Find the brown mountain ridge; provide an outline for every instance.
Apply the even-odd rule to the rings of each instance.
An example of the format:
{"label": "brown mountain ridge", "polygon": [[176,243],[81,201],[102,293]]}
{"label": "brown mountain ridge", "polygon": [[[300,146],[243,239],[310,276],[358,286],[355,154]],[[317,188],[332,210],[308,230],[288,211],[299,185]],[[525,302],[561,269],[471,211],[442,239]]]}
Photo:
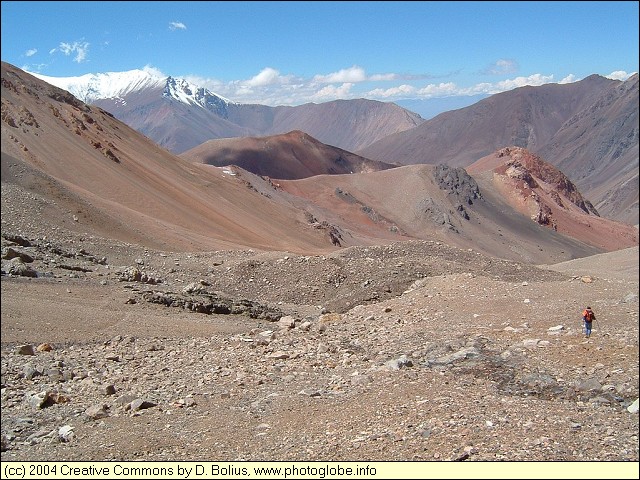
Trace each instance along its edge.
{"label": "brown mountain ridge", "polygon": [[383,162],[373,161],[339,148],[323,144],[306,133],[297,130],[286,134],[263,137],[247,137],[210,140],[181,154],[182,158],[193,162],[222,167],[223,166],[234,165],[258,175],[281,179],[296,179],[325,174],[338,174],[361,173],[382,170],[395,167]]}
{"label": "brown mountain ridge", "polygon": [[252,136],[268,136],[286,133],[295,130],[303,131],[324,143],[351,151],[360,149],[390,134],[415,127],[424,121],[420,116],[394,104],[364,99],[342,100],[320,103],[310,103],[297,106],[279,106],[273,107],[264,105],[227,103],[222,112],[218,109],[210,110],[195,106],[191,106],[164,96],[162,87],[130,93],[122,99],[96,100],[93,104],[110,112],[116,117],[152,139],[160,145],[177,154],[183,153],[211,139]]}

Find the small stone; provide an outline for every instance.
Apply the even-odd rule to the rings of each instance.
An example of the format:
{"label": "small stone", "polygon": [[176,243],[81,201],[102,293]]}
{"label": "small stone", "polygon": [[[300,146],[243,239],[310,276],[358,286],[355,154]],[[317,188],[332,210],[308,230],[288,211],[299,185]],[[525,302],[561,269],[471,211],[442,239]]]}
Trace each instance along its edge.
{"label": "small stone", "polygon": [[106,417],[109,415],[108,410],[108,406],[103,404],[99,404],[89,407],[84,413],[90,418],[94,420]]}
{"label": "small stone", "polygon": [[58,437],[61,442],[68,442],[72,441],[75,437],[75,435],[73,431],[73,427],[69,425],[65,425],[61,427],[60,427],[58,431]]}
{"label": "small stone", "polygon": [[22,345],[17,348],[17,353],[20,355],[35,355],[34,347],[30,344],[25,344],[27,345]]}

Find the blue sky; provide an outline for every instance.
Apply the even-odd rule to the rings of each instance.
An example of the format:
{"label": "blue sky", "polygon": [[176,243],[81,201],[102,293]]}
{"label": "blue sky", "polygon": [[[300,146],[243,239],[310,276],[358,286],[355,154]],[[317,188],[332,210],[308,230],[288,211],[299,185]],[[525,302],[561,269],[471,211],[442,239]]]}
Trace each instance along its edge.
{"label": "blue sky", "polygon": [[1,60],[29,71],[58,78],[148,68],[176,77],[186,78],[234,101],[272,105],[294,105],[345,98],[369,98],[383,101],[497,93],[520,86],[577,81],[593,73],[623,80],[638,70],[639,49],[638,2],[500,2],[341,2],[337,1],[283,2],[110,2],[2,1]]}

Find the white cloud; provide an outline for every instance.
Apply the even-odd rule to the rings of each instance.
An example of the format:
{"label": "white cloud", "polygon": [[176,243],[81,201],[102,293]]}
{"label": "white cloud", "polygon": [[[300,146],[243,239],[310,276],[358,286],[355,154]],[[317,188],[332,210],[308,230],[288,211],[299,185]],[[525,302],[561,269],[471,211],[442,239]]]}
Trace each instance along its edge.
{"label": "white cloud", "polygon": [[25,52],[25,56],[30,57],[36,54],[38,50],[36,49],[30,49]]}
{"label": "white cloud", "polygon": [[189,75],[185,77],[188,82],[208,89],[214,92],[222,91],[228,87],[222,81],[215,79],[206,78],[194,75]]}
{"label": "white cloud", "polygon": [[242,82],[245,85],[251,87],[257,87],[277,84],[282,83],[283,77],[281,77],[279,71],[269,67],[265,68],[259,73],[257,75],[246,81]]}
{"label": "white cloud", "polygon": [[494,63],[485,68],[482,73],[490,75],[503,75],[515,73],[519,70],[519,65],[515,60],[509,59],[499,59]]}
{"label": "white cloud", "polygon": [[421,97],[427,98],[445,96],[449,96],[453,94],[457,91],[458,87],[453,83],[449,82],[450,83],[430,84],[420,89],[418,92]]}
{"label": "white cloud", "polygon": [[546,76],[541,74],[535,74],[525,77],[518,77],[494,83],[480,83],[470,87],[458,90],[456,93],[462,95],[489,94],[493,94],[502,92],[525,86],[539,86],[544,84],[553,82],[553,75]]}
{"label": "white cloud", "polygon": [[637,72],[628,73],[625,71],[615,71],[606,76],[606,78],[617,80],[625,81],[626,80]]}
{"label": "white cloud", "polygon": [[[454,96],[460,95],[461,96],[471,95],[479,92],[470,92],[466,89],[459,87],[454,82],[447,82],[449,83],[429,84],[420,88],[405,84],[387,89],[376,89],[366,92],[365,96],[368,98],[390,101],[394,99],[415,98],[427,99],[432,98]],[[497,88],[492,84],[486,83],[472,87],[473,89],[488,90]]]}
{"label": "white cloud", "polygon": [[553,75],[546,76],[541,74],[535,74],[527,77],[518,77],[495,83],[485,82],[476,84],[470,87],[461,87],[452,82],[425,85],[424,87],[419,88],[406,84],[385,89],[375,89],[367,92],[363,95],[368,98],[390,101],[407,98],[422,99],[456,96],[469,96],[479,94],[494,94],[528,85],[537,86],[552,82],[553,80]]}
{"label": "white cloud", "polygon": [[569,75],[565,77],[557,83],[562,84],[566,84],[573,83],[578,80],[574,74],[569,74]]}
{"label": "white cloud", "polygon": [[72,55],[70,54],[75,53],[74,61],[78,63],[85,61],[88,53],[89,45],[91,45],[87,42],[77,42],[71,43],[61,42],[57,49],[52,49],[49,53],[53,53],[58,50],[67,56]]}
{"label": "white cloud", "polygon": [[[422,99],[483,94],[491,95],[525,86],[538,86],[556,81],[553,75],[536,74],[515,77],[496,82],[485,82],[472,85],[459,85],[453,82],[421,84],[420,79],[424,80],[427,76],[411,76],[396,74],[372,75],[367,77],[363,68],[355,66],[326,75],[318,74],[307,77],[284,75],[275,68],[265,67],[257,74],[249,79],[224,81],[216,79],[193,76],[184,77],[190,82],[205,88],[232,101],[243,103],[254,103],[273,106],[282,105],[299,105],[311,102],[322,102],[337,99],[366,98],[384,101],[393,101],[401,99]],[[579,80],[572,74],[563,78],[559,83],[571,83]],[[624,72],[613,72],[610,77],[627,78],[631,75]],[[376,88],[375,82],[394,82],[398,84],[393,83],[385,87]],[[342,79],[350,79],[354,81],[337,81]]]}
{"label": "white cloud", "polygon": [[161,71],[157,68],[150,65],[145,65],[142,70],[147,73],[153,76],[162,78],[167,77],[170,75],[166,75]]}
{"label": "white cloud", "polygon": [[403,79],[410,80],[420,78],[415,76],[407,75],[402,75],[395,73],[388,73],[367,75],[365,70],[361,67],[355,65],[351,67],[327,74],[318,74],[313,77],[311,81],[318,83],[345,83],[380,82],[399,80]]}
{"label": "white cloud", "polygon": [[297,104],[309,102],[311,97],[316,93],[317,85],[313,86],[308,82],[290,75],[283,75],[277,70],[267,66],[252,78],[245,80],[236,80],[224,81],[213,78],[205,78],[195,75],[190,75],[183,77],[189,82],[208,89],[216,94],[235,102],[246,103],[257,103],[271,106],[290,104]]}
{"label": "white cloud", "polygon": [[[289,74],[285,75],[275,68],[265,67],[257,74],[249,79],[224,81],[192,75],[183,77],[190,82],[208,89],[221,96],[240,103],[255,103],[274,106],[281,105],[298,105],[310,102],[326,101],[338,98],[378,98],[383,100],[416,96],[418,88],[407,83],[430,77],[425,75],[404,75],[394,73],[367,75],[362,67],[355,66],[327,74],[317,74],[306,78]],[[366,82],[390,82],[396,80],[406,83],[385,89],[379,88],[366,91]]]}
{"label": "white cloud", "polygon": [[173,31],[178,29],[182,30],[186,30],[187,28],[185,24],[181,22],[170,22],[169,25],[169,29]]}
{"label": "white cloud", "polygon": [[373,98],[385,98],[398,97],[410,95],[415,95],[417,91],[415,87],[408,85],[404,84],[399,86],[386,89],[382,89],[380,88],[372,90],[366,93],[364,97]]}
{"label": "white cloud", "polygon": [[367,79],[370,81],[391,81],[396,80],[402,78],[400,75],[392,73],[388,73],[390,74],[376,74],[372,75]]}
{"label": "white cloud", "polygon": [[324,87],[311,96],[311,100],[327,101],[335,99],[344,99],[349,97],[350,91],[354,84],[352,83],[344,83],[339,86],[332,85],[328,85]]}
{"label": "white cloud", "polygon": [[27,72],[34,73],[38,73],[42,70],[43,70],[50,65],[43,63],[39,64],[23,65],[23,66],[19,68]]}
{"label": "white cloud", "polygon": [[[241,85],[237,86],[234,92],[234,96],[242,98],[248,98],[256,95],[254,89],[253,89],[246,85]],[[261,102],[256,102],[259,103]]]}
{"label": "white cloud", "polygon": [[553,75],[546,76],[541,74],[535,74],[527,77],[517,77],[513,79],[501,81],[496,84],[498,88],[502,91],[509,90],[523,86],[539,86],[544,84],[553,82]]}
{"label": "white cloud", "polygon": [[[625,71],[615,71],[607,75],[602,75],[606,78],[614,80],[625,81],[638,72],[633,72],[629,73]],[[573,83],[582,79],[577,78],[574,74],[570,74],[564,78],[557,83],[562,84]]]}
{"label": "white cloud", "polygon": [[313,77],[313,81],[320,83],[338,83],[343,82],[356,83],[365,81],[367,78],[365,71],[361,67],[353,66],[352,67],[334,72],[327,75],[317,75]]}

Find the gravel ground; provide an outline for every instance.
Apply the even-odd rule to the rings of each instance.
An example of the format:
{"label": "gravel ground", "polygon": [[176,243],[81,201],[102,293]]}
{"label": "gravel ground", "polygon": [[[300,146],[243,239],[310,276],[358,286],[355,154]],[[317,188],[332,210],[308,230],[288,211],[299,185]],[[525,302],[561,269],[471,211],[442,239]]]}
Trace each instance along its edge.
{"label": "gravel ground", "polygon": [[[540,268],[499,260],[434,242],[409,242],[376,247],[350,247],[325,256],[299,256],[287,252],[227,251],[191,254],[153,251],[93,238],[60,236],[58,242],[3,230],[2,325],[2,460],[74,461],[79,460],[218,460],[521,461],[638,461],[638,414],[629,410],[638,397],[638,273],[628,266],[638,264],[638,248]],[[580,311],[589,303],[598,315],[591,339],[581,333]],[[228,315],[193,311],[215,301],[231,305]],[[29,262],[5,258],[22,254],[33,259]],[[149,302],[154,296],[172,300],[162,304]],[[37,277],[25,277],[24,268],[37,273]]]}

